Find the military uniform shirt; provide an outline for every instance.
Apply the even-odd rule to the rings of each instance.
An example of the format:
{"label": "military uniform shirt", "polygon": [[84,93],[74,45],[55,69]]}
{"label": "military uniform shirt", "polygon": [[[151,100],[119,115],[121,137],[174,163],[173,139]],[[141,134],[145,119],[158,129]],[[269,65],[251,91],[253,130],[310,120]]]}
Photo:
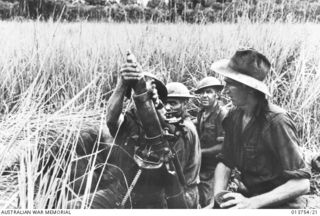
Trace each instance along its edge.
{"label": "military uniform shirt", "polygon": [[[224,132],[222,126],[222,121],[226,115],[227,111],[226,109],[222,107],[217,103],[216,104],[212,109],[212,110],[208,116],[204,116],[204,112],[203,108],[198,114],[197,119],[197,130],[199,135],[201,146],[201,148],[209,148],[214,146],[218,144],[217,141],[217,137],[222,136],[224,136]],[[215,157],[209,156],[203,156],[202,159],[201,169],[214,169],[217,164],[217,160]]]}
{"label": "military uniform shirt", "polygon": [[283,184],[290,179],[310,178],[310,173],[299,151],[297,134],[295,126],[289,115],[279,107],[270,104],[265,119],[260,121],[255,117],[252,118],[244,130],[242,130],[242,123],[243,111],[238,108],[231,109],[222,123],[226,133],[222,152],[223,154],[223,163],[230,168],[238,167],[242,174],[242,181],[249,190],[250,195],[255,195],[267,192]]}

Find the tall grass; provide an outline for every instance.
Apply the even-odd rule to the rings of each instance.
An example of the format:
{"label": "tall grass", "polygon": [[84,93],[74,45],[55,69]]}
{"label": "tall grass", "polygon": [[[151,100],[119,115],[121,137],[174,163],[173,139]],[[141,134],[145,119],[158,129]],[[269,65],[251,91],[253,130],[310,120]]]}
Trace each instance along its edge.
{"label": "tall grass", "polygon": [[[104,119],[104,106],[116,84],[117,72],[124,59],[123,55],[127,49],[131,50],[145,69],[157,74],[165,81],[181,81],[193,89],[198,80],[208,75],[214,75],[209,69],[211,63],[222,58],[228,58],[240,47],[252,47],[262,52],[271,60],[273,68],[267,79],[267,83],[273,95],[272,100],[292,113],[297,124],[302,148],[306,153],[319,152],[320,148],[320,89],[319,84],[320,42],[319,38],[320,26],[313,24],[251,24],[244,22],[236,24],[189,25],[185,24],[124,24],[78,23],[4,22],[0,22],[0,108],[1,112],[0,133],[0,175],[0,207],[21,208],[52,208],[56,205],[65,207],[66,199],[78,197],[72,190],[68,178],[72,169],[68,162],[75,162],[79,160],[74,150],[81,131],[92,130],[100,136],[108,137]],[[49,173],[42,170],[49,154],[55,157]],[[85,198],[94,185],[84,182],[87,186],[85,193]],[[87,166],[88,183],[94,166]],[[58,200],[54,199],[58,190],[61,194]],[[94,160],[95,154],[87,156]],[[109,139],[107,144],[111,144],[113,140]]]}

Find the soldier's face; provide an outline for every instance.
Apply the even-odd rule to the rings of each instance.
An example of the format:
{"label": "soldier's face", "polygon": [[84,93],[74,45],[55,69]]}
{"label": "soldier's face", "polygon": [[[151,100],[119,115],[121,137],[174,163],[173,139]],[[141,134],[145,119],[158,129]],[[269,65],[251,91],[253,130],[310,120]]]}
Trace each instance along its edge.
{"label": "soldier's face", "polygon": [[246,106],[247,104],[247,103],[249,92],[248,88],[244,85],[243,84],[228,78],[225,78],[226,85],[225,86],[223,91],[231,100],[233,104],[234,105],[240,107]]}
{"label": "soldier's face", "polygon": [[207,108],[209,108],[213,106],[216,100],[217,96],[216,90],[214,88],[210,87],[206,88],[204,88],[204,89],[200,91],[200,102],[202,106],[206,109]]}
{"label": "soldier's face", "polygon": [[185,101],[178,98],[167,98],[166,104],[165,106],[167,113],[171,113],[173,117],[181,117],[186,107],[186,103]]}

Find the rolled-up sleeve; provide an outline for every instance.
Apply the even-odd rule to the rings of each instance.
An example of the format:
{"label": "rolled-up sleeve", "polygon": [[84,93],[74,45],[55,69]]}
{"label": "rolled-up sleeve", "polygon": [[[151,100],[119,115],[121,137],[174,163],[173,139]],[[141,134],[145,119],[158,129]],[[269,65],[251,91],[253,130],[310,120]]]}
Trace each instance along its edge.
{"label": "rolled-up sleeve", "polygon": [[303,159],[302,155],[299,149],[298,142],[297,132],[293,122],[291,118],[286,114],[278,114],[272,121],[270,126],[270,130],[268,139],[271,139],[267,142],[272,146],[270,146],[280,163],[279,165],[283,169],[282,177],[286,180],[292,179],[311,178],[310,171]]}

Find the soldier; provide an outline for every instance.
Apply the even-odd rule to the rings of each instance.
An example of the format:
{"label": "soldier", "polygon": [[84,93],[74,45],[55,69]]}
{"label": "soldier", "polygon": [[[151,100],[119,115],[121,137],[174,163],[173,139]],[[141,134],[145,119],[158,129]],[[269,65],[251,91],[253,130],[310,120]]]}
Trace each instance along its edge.
{"label": "soldier", "polygon": [[201,154],[200,143],[196,129],[196,128],[192,122],[187,111],[187,103],[189,99],[193,97],[190,93],[186,86],[181,83],[173,82],[166,85],[168,91],[168,95],[165,107],[167,112],[167,118],[171,124],[177,125],[178,130],[172,133],[176,134],[179,133],[183,138],[184,142],[183,145],[177,146],[176,145],[175,150],[181,159],[181,164],[184,169],[183,171],[185,178],[185,190],[186,200],[189,208],[198,208],[199,200],[198,190],[197,185],[199,182],[199,176],[201,160]]}
{"label": "soldier", "polygon": [[[99,149],[93,149],[94,139],[88,139],[83,141],[77,152],[84,154],[80,149],[84,148],[86,153],[98,152],[95,165],[96,169],[91,180],[96,188],[85,203],[89,208],[195,208],[197,204],[193,185],[197,184],[199,165],[195,160],[200,159],[197,150],[197,137],[193,132],[191,127],[184,126],[184,124],[169,124],[164,117],[165,110],[162,101],[166,101],[167,91],[163,83],[150,73],[143,73],[137,62],[129,61],[121,67],[119,79],[107,106],[107,125],[111,134],[115,138],[114,145],[108,145],[100,141]],[[81,176],[81,172],[74,177],[80,183],[74,184],[77,191],[82,191],[87,184],[87,175]],[[123,102],[125,97],[131,97],[131,89],[133,89],[132,97],[134,104],[122,114]],[[70,208],[77,208],[84,204],[82,199],[68,203]],[[79,161],[73,170],[84,167],[87,162]],[[180,108],[181,114],[184,113],[184,109]]]}
{"label": "soldier", "polygon": [[[294,122],[286,111],[279,107],[269,102],[265,97],[270,95],[266,85],[263,82],[271,67],[269,60],[263,54],[251,49],[246,50],[238,50],[230,59],[218,61],[211,66],[211,69],[217,73],[224,75],[226,84],[224,91],[230,98],[234,106],[228,113],[223,122],[223,126],[225,131],[225,137],[222,152],[222,162],[218,164],[215,173],[214,187],[215,201],[223,208],[304,208],[301,201],[301,196],[309,191],[310,183],[310,172],[305,163],[299,150],[297,133]],[[235,168],[239,169],[238,184],[238,191],[234,192],[223,192],[227,187],[231,172]]]}
{"label": "soldier", "polygon": [[206,77],[200,81],[195,92],[195,93],[200,95],[200,101],[202,109],[200,111],[197,116],[196,122],[198,134],[200,139],[201,147],[201,153],[202,157],[200,175],[200,183],[198,186],[199,190],[200,202],[201,207],[208,206],[213,196],[213,188],[214,172],[218,161],[215,157],[221,152],[224,134],[221,123],[228,111],[220,105],[218,101],[218,96],[219,92],[223,89],[223,86],[219,80],[213,77]]}

